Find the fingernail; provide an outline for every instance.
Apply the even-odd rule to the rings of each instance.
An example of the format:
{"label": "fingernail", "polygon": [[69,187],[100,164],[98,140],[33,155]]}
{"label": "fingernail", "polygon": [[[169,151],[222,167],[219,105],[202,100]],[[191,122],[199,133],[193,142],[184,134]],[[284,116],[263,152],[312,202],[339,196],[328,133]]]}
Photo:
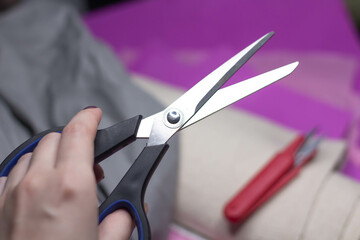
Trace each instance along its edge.
{"label": "fingernail", "polygon": [[98,108],[97,106],[88,106],[83,109],[83,110],[87,109]]}
{"label": "fingernail", "polygon": [[20,157],[19,161],[18,159],[18,162],[22,162],[28,160],[30,160],[32,156],[32,153],[27,153]]}

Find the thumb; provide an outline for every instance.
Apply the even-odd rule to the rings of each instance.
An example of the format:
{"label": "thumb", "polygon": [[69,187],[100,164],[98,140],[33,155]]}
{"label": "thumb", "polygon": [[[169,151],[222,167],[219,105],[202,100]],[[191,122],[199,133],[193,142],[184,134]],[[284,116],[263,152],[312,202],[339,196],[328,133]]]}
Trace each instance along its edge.
{"label": "thumb", "polygon": [[99,227],[99,240],[128,240],[130,237],[135,226],[130,214],[125,210],[123,209],[119,209],[108,215],[101,223]]}

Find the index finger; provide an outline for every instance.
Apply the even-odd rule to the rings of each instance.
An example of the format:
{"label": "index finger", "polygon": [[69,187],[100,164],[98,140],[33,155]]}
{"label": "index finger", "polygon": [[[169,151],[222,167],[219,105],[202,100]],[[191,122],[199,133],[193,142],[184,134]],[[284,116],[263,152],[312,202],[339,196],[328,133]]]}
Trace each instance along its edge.
{"label": "index finger", "polygon": [[73,117],[73,118],[63,130],[62,133],[59,145],[57,161],[55,167],[65,167],[70,166],[72,169],[75,165],[81,168],[87,167],[93,170],[94,160],[94,141],[96,136],[97,130],[98,125],[100,121],[102,113],[99,108],[89,108],[81,111]]}

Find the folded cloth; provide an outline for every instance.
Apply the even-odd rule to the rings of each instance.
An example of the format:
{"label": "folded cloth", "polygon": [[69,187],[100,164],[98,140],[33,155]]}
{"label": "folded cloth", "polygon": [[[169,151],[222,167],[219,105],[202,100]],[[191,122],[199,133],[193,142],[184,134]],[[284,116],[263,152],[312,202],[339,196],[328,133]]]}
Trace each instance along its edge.
{"label": "folded cloth", "polygon": [[[175,218],[176,222],[211,239],[244,239],[248,240],[295,239],[358,239],[360,235],[358,228],[360,209],[359,203],[360,192],[358,184],[333,171],[338,164],[345,150],[345,141],[326,139],[320,143],[317,155],[310,163],[306,165],[297,177],[249,218],[242,226],[233,229],[223,215],[223,208],[227,201],[257,173],[275,153],[283,149],[295,137],[296,133],[278,125],[271,123],[245,112],[230,109],[226,109],[183,131],[180,138],[180,153],[179,182],[177,194]],[[150,93],[164,104],[168,104],[182,94],[181,90],[151,81],[138,75],[134,77],[137,84]]]}
{"label": "folded cloth", "polygon": [[302,235],[304,239],[308,240],[323,239],[333,240],[331,239],[352,240],[359,239],[360,235],[360,231],[359,227],[360,221],[360,189],[358,183],[337,172],[331,172],[326,178],[321,189],[319,191],[313,204],[311,212],[309,216],[309,220],[306,224]]}
{"label": "folded cloth", "polygon": [[[147,94],[132,84],[128,76],[117,59],[107,47],[100,43],[91,36],[83,25],[78,13],[62,1],[28,0],[21,3],[0,15],[0,149],[0,159],[4,159],[12,150],[32,135],[49,128],[64,125],[70,120],[73,115],[86,106],[93,105],[103,108],[103,118],[100,127],[105,127],[116,122],[141,114],[145,117],[162,109],[160,104]],[[174,139],[168,152],[159,166],[149,184],[145,200],[149,206],[148,216],[151,224],[154,239],[166,239],[173,208],[177,175],[177,140]],[[106,161],[102,165],[105,171],[105,179],[101,182],[107,193],[111,191],[135,159],[143,146],[134,144],[127,147]]]}

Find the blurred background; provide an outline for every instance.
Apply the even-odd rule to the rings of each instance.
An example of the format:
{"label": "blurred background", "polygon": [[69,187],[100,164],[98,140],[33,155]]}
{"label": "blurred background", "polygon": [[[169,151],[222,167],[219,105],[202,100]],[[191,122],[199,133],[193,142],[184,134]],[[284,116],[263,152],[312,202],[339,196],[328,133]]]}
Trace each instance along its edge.
{"label": "blurred background", "polygon": [[[108,46],[130,75],[144,76],[157,84],[163,84],[185,91],[230,57],[258,38],[271,31],[275,32],[274,37],[230,80],[231,84],[298,60],[301,64],[290,76],[232,106],[237,109],[282,128],[298,133],[305,133],[316,127],[326,139],[343,142],[346,149],[337,165],[336,171],[349,178],[360,183],[360,1],[356,0],[307,0],[297,1],[273,0],[240,1],[236,0],[122,0],[51,0],[43,2],[59,2],[68,6],[80,17],[81,22],[97,41]],[[11,11],[14,19],[20,14],[16,9],[21,4],[23,9],[31,7],[31,2],[25,6],[21,0],[0,0],[0,28],[6,29],[4,22],[8,21]],[[99,61],[91,65],[90,73],[98,71],[100,80],[110,67],[104,67],[104,62]],[[185,237],[177,227],[172,227],[172,239],[203,239],[189,234]],[[25,28],[37,23],[34,16],[28,18],[21,26]],[[69,69],[75,73],[83,64],[69,64]],[[52,23],[62,16],[48,14]],[[80,51],[83,45],[79,44],[71,49]],[[32,125],[26,122],[26,118],[19,117],[25,126]],[[0,88],[5,89],[6,82],[0,80]],[[55,55],[38,49],[40,53],[49,56]],[[132,110],[121,116],[130,117]],[[42,7],[39,3],[36,12],[41,12]],[[56,51],[59,56],[68,52]],[[53,42],[60,40],[54,35]],[[81,55],[85,60],[90,55]],[[67,116],[71,116],[75,111],[70,111]],[[71,27],[64,27],[71,33]],[[93,86],[101,88],[101,83]],[[22,35],[18,33],[17,38],[21,39]],[[30,40],[36,39],[34,33]],[[331,239],[318,237],[312,239]],[[198,230],[203,228],[195,225]],[[91,53],[97,55],[97,50]],[[56,119],[56,113],[52,118]]]}

